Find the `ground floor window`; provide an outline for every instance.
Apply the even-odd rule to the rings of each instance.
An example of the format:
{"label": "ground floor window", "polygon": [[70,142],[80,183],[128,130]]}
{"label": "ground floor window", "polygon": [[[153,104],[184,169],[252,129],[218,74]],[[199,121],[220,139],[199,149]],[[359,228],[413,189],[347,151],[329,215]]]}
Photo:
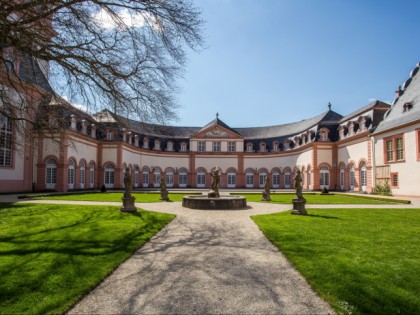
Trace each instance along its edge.
{"label": "ground floor window", "polygon": [[251,188],[254,187],[254,174],[252,173],[246,173],[246,186],[247,188]]}
{"label": "ground floor window", "polygon": [[139,184],[139,171],[137,167],[136,167],[134,171],[134,187],[137,188]]}
{"label": "ground floor window", "polygon": [[365,191],[367,186],[367,173],[366,164],[364,163],[362,163],[360,170],[360,181],[362,188],[363,191]]}
{"label": "ground floor window", "polygon": [[290,171],[286,171],[284,175],[285,183],[285,188],[291,188],[291,175]]}
{"label": "ground floor window", "polygon": [[47,161],[46,166],[46,189],[55,189],[57,174],[57,164],[55,160],[53,159],[51,159]]}
{"label": "ground floor window", "polygon": [[197,187],[205,187],[206,174],[204,172],[201,172],[197,173]]}
{"label": "ground floor window", "polygon": [[94,165],[95,164],[91,163],[89,165],[89,179],[90,187],[93,187],[94,185]]}
{"label": "ground floor window", "polygon": [[346,169],[342,168],[340,170],[340,185],[342,190],[346,189],[345,188],[345,170]]}
{"label": "ground floor window", "polygon": [[142,175],[142,179],[143,187],[148,187],[149,183],[149,175],[148,171],[144,171]]}
{"label": "ground floor window", "polygon": [[329,188],[329,172],[328,167],[324,166],[320,168],[320,184],[321,188],[325,188],[323,187]]}
{"label": "ground floor window", "polygon": [[115,173],[114,166],[111,164],[109,164],[105,166],[105,187],[108,188],[113,188],[114,186]]}
{"label": "ground floor window", "polygon": [[187,173],[183,172],[181,173],[179,173],[179,187],[186,187],[187,185]]}
{"label": "ground floor window", "polygon": [[274,188],[278,188],[280,185],[280,174],[278,173],[274,173],[272,177],[272,184]]}
{"label": "ground floor window", "polygon": [[355,170],[353,164],[350,169],[349,175],[350,179],[350,189],[353,190],[355,186]]}
{"label": "ground floor window", "polygon": [[227,176],[228,182],[228,188],[232,188],[236,187],[236,173],[233,172],[229,172]]}
{"label": "ground floor window", "polygon": [[160,184],[161,176],[160,172],[154,172],[153,176],[154,182],[153,180],[154,184],[154,187],[160,187]]}
{"label": "ground floor window", "polygon": [[173,187],[174,177],[172,172],[167,172],[165,178],[166,176],[166,183],[167,187]]}
{"label": "ground floor window", "polygon": [[68,181],[69,189],[74,189],[75,175],[75,165],[73,160],[71,160],[69,161],[68,170]]}
{"label": "ground floor window", "polygon": [[260,173],[259,176],[259,185],[260,187],[264,187],[266,178],[267,178],[267,173]]}
{"label": "ground floor window", "polygon": [[84,162],[80,162],[80,166],[79,173],[80,176],[79,180],[80,184],[80,188],[84,188],[85,182],[85,176],[86,172],[85,168],[85,164]]}
{"label": "ground floor window", "polygon": [[13,135],[12,125],[11,121],[5,116],[1,116],[3,117],[0,117],[0,166],[12,166],[12,138],[13,140],[12,133]]}

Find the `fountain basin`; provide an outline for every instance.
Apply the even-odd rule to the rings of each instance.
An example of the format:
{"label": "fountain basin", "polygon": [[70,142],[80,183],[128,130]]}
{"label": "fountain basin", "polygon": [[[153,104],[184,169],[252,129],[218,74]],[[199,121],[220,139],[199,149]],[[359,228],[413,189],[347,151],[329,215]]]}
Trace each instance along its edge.
{"label": "fountain basin", "polygon": [[237,210],[246,208],[247,204],[246,202],[246,198],[242,196],[221,196],[218,198],[214,198],[206,196],[200,196],[195,195],[195,196],[183,196],[182,206],[188,208],[192,209],[209,210]]}

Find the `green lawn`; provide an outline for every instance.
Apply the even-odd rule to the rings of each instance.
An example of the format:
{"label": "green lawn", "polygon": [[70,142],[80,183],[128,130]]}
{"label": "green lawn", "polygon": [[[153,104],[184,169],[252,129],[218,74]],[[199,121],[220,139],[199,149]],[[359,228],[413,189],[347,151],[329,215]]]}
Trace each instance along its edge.
{"label": "green lawn", "polygon": [[141,211],[133,214],[119,212],[119,207],[27,204],[0,204],[0,314],[56,314],[64,312],[94,287],[152,236],[173,219],[173,215]]}
{"label": "green lawn", "polygon": [[[307,200],[307,204],[388,204],[391,203],[384,200],[369,199],[362,196],[361,197],[336,194],[329,194],[325,195],[315,194],[304,194],[304,198]],[[271,203],[290,204],[292,199],[296,198],[296,194],[271,194]],[[242,194],[247,197],[247,201],[256,202],[261,202],[262,194]],[[231,195],[242,195],[237,193]]]}
{"label": "green lawn", "polygon": [[[57,195],[44,196],[40,197],[36,197],[36,199],[49,200],[67,200],[88,201],[121,202],[121,198],[123,197],[123,192],[108,192],[104,193],[80,193]],[[160,193],[153,192],[149,193],[141,193],[133,192],[132,195],[136,198],[135,202],[143,202],[147,203],[154,202],[161,202],[160,197]],[[188,195],[193,195],[195,194],[175,193],[168,194],[171,201],[182,201],[183,196]]]}
{"label": "green lawn", "polygon": [[269,215],[253,216],[254,220],[271,242],[277,246],[303,275],[315,290],[339,312],[357,314],[420,314],[420,308],[420,209],[308,209],[308,216],[291,215],[287,212]]}

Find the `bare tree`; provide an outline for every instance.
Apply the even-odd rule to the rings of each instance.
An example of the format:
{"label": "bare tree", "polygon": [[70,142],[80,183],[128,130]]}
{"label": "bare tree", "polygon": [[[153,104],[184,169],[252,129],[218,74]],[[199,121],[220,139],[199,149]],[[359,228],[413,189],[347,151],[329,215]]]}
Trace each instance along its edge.
{"label": "bare tree", "polygon": [[[46,90],[50,89],[60,95],[66,95],[71,102],[82,103],[91,111],[107,108],[115,112],[142,120],[163,122],[177,117],[176,80],[182,75],[186,59],[186,47],[196,50],[203,45],[201,13],[190,0],[0,0],[0,87],[0,112],[12,119],[30,120],[35,109],[30,107],[31,102],[20,92],[25,91],[29,77]],[[14,69],[15,59],[26,60],[29,65],[20,65],[28,69]],[[35,66],[42,71],[49,82],[33,73]]]}

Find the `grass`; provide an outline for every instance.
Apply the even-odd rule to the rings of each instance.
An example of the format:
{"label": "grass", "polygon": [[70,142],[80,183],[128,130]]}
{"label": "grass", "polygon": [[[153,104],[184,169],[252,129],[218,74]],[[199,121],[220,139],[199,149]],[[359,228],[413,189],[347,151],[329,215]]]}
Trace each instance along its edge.
{"label": "grass", "polygon": [[[92,201],[115,202],[121,202],[121,198],[123,197],[123,192],[107,192],[105,193],[75,193],[67,194],[51,195],[36,197],[37,196],[32,197],[36,199],[47,200],[59,200],[82,201]],[[132,192],[132,196],[136,198],[135,202],[141,202],[148,203],[157,202],[161,202],[160,198],[161,194],[156,192],[148,193],[142,193]],[[169,193],[168,196],[171,201],[182,201],[183,196],[188,195],[194,195],[194,193],[190,194],[180,193]]]}
{"label": "grass", "polygon": [[271,242],[278,247],[302,274],[316,291],[340,313],[353,314],[420,314],[420,248],[419,244],[420,226],[420,209],[309,209],[309,216],[295,216],[285,212],[276,214],[254,216],[253,219]]}
{"label": "grass", "polygon": [[173,219],[173,215],[141,211],[134,213],[121,213],[117,207],[97,206],[22,204],[0,204],[0,314],[54,314],[63,313],[92,289],[152,236]]}
{"label": "grass", "polygon": [[[307,204],[390,204],[385,200],[378,200],[374,199],[360,198],[357,196],[340,195],[340,194],[335,195],[335,194],[322,195],[318,194],[304,194],[304,198],[307,200]],[[271,203],[287,204],[291,204],[291,200],[297,196],[294,194],[271,194]],[[246,194],[247,201],[254,202],[261,202],[262,194]],[[234,195],[241,195],[235,193]]]}

